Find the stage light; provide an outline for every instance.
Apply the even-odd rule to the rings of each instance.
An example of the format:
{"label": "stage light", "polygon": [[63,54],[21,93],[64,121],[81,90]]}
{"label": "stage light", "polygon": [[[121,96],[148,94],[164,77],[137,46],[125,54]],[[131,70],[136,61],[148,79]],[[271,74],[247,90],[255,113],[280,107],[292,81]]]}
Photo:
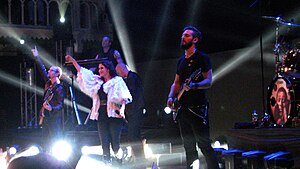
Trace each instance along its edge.
{"label": "stage light", "polygon": [[53,145],[52,150],[52,155],[55,157],[59,160],[63,160],[65,161],[69,158],[72,153],[72,147],[69,143],[64,140],[59,140],[61,141],[58,141]]}
{"label": "stage light", "polygon": [[[154,157],[153,156],[153,151],[151,149],[148,144],[144,143],[144,151],[145,157],[146,159]],[[144,142],[146,142],[145,139]]]}
{"label": "stage light", "polygon": [[81,149],[81,153],[84,155],[94,154],[97,155],[103,155],[103,151],[102,146],[83,146]]}
{"label": "stage light", "polygon": [[21,43],[22,45],[26,42],[25,41],[24,39],[20,39],[19,43],[20,41],[20,45]]}
{"label": "stage light", "polygon": [[166,114],[170,114],[172,111],[169,107],[165,107],[164,110]]}
{"label": "stage light", "polygon": [[216,140],[213,144],[212,142],[212,147],[215,148],[222,148],[226,150],[228,150],[228,144],[224,142],[225,143],[221,143],[221,142],[217,140],[217,142]]}
{"label": "stage light", "polygon": [[11,155],[15,155],[17,153],[17,149],[15,147],[11,147],[9,150],[9,151]]}
{"label": "stage light", "polygon": [[60,18],[60,22],[63,23],[65,22],[65,20],[64,16],[61,16]]}
{"label": "stage light", "polygon": [[107,1],[110,11],[115,11],[111,13],[113,22],[116,28],[116,32],[120,42],[122,50],[124,53],[124,57],[129,67],[134,71],[136,71],[135,65],[134,63],[132,50],[127,32],[128,32],[126,27],[124,27],[125,23],[124,17],[122,13],[121,6],[122,3],[118,3],[117,1],[116,1],[111,0]]}
{"label": "stage light", "polygon": [[197,160],[196,160],[190,165],[192,168],[193,169],[200,169],[200,162],[198,158]]}
{"label": "stage light", "polygon": [[13,158],[14,159],[20,157],[32,156],[36,155],[40,153],[40,150],[38,146],[37,145],[33,145],[27,149],[26,150],[16,154],[15,155]]}

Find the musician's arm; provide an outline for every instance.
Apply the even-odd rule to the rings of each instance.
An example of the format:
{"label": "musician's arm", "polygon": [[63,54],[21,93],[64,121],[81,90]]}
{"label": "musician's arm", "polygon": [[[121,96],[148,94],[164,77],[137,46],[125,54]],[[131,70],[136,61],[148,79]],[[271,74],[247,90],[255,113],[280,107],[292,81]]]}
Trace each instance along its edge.
{"label": "musician's arm", "polygon": [[119,65],[119,63],[124,63],[124,62],[120,54],[116,49],[114,52],[114,57]]}
{"label": "musician's arm", "polygon": [[170,89],[170,91],[168,97],[167,106],[171,108],[172,108],[173,100],[173,98],[175,98],[177,93],[179,92],[180,88],[180,79],[178,74],[176,74],[175,77],[174,81]]}
{"label": "musician's arm", "polygon": [[210,69],[210,70],[206,72],[202,72],[202,74],[204,78],[205,79],[200,82],[191,82],[189,86],[191,90],[192,89],[206,89],[211,87],[212,83],[212,69]]}
{"label": "musician's arm", "polygon": [[80,72],[81,67],[73,57],[69,55],[67,55],[66,57],[65,55],[65,60],[68,61],[70,61],[73,65],[77,71],[78,72]]}
{"label": "musician's arm", "polygon": [[32,49],[32,53],[34,57],[37,64],[38,71],[39,71],[44,81],[47,82],[49,80],[48,77],[47,71],[39,56],[37,48],[35,47],[36,48]]}
{"label": "musician's arm", "polygon": [[51,111],[61,110],[63,108],[65,95],[64,91],[63,86],[59,86],[56,90],[55,92],[55,96],[52,97],[56,97],[55,100],[56,98],[57,105],[53,106],[51,104],[51,108],[50,112]]}

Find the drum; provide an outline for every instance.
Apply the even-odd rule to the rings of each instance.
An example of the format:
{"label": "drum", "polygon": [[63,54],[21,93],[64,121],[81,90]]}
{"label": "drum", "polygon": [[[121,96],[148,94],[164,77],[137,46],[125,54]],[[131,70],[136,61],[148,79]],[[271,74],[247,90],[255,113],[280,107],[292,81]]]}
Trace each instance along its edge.
{"label": "drum", "polygon": [[295,79],[279,75],[276,75],[268,89],[268,93],[267,104],[268,112],[270,116],[271,122],[272,120],[274,124],[287,127],[291,125],[291,122],[293,118],[298,116],[299,107],[300,103],[300,81],[295,80]]}
{"label": "drum", "polygon": [[284,55],[283,59],[283,63],[281,69],[282,69],[281,72],[285,72],[288,76],[292,76],[296,78],[300,78],[300,50],[295,48],[295,49],[290,50]]}

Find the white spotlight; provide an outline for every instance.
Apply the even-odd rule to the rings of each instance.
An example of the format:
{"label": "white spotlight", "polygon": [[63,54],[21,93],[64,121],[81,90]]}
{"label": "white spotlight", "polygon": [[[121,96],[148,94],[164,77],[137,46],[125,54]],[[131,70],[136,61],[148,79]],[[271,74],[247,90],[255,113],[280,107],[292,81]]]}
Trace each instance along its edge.
{"label": "white spotlight", "polygon": [[169,107],[165,107],[164,110],[166,114],[170,114],[172,111]]}
{"label": "white spotlight", "polygon": [[21,39],[20,38],[20,42],[19,40],[20,44],[22,44],[22,46],[25,42],[25,40]]}
{"label": "white spotlight", "polygon": [[228,144],[226,143],[222,143],[219,141],[214,141],[216,142],[212,143],[212,147],[215,148],[223,148],[227,150],[228,150]]}
{"label": "white spotlight", "polygon": [[200,169],[200,163],[199,159],[195,160],[191,165],[192,169]]}
{"label": "white spotlight", "polygon": [[9,150],[9,151],[11,155],[15,155],[17,151],[15,147],[11,147]]}
{"label": "white spotlight", "polygon": [[84,146],[81,148],[81,152],[83,155],[94,154],[99,155],[103,155],[103,151],[102,146]]}
{"label": "white spotlight", "polygon": [[52,148],[52,155],[58,159],[58,160],[62,160],[66,161],[70,156],[72,152],[72,146],[68,143],[65,141],[61,140],[61,141],[56,142]]}
{"label": "white spotlight", "polygon": [[[34,145],[30,147],[24,151],[17,154],[12,158],[24,157],[28,156],[32,156],[36,155],[40,153],[40,149],[36,146]],[[12,151],[14,151],[13,148]]]}
{"label": "white spotlight", "polygon": [[60,22],[63,23],[65,22],[65,18],[63,16],[60,18]]}

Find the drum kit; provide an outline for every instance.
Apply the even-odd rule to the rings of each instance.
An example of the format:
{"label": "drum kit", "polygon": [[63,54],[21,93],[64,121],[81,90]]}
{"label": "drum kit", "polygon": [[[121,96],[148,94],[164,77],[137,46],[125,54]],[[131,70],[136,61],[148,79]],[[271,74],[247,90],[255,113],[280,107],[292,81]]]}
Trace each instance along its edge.
{"label": "drum kit", "polygon": [[[271,83],[268,88],[267,99],[267,111],[270,118],[271,122],[274,126],[287,127],[293,127],[297,123],[299,123],[300,107],[300,39],[297,40],[296,34],[291,32],[290,30],[295,30],[300,32],[300,25],[285,21],[279,17],[268,16],[264,16],[261,18],[272,20],[277,23],[276,32],[276,39],[274,52],[276,57],[276,68],[275,75]],[[279,36],[279,26],[286,25],[288,30],[285,36]]]}

